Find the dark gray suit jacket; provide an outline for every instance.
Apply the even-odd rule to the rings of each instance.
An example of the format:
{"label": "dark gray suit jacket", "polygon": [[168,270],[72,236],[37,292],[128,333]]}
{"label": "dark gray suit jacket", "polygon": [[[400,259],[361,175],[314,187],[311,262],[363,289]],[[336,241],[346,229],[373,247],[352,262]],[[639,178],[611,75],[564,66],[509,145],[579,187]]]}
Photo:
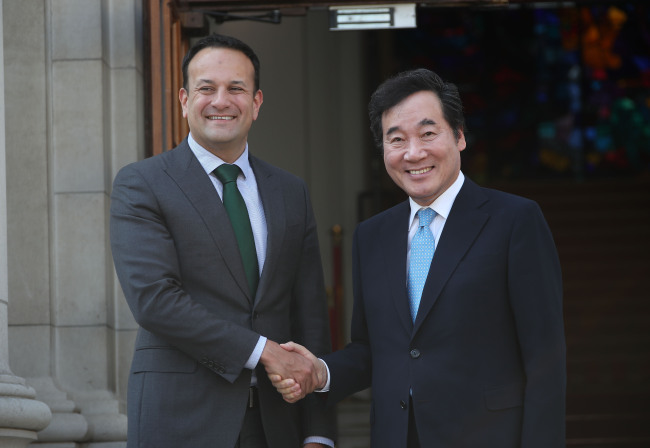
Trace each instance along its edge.
{"label": "dark gray suit jacket", "polygon": [[[128,389],[128,448],[233,448],[238,437],[246,407],[251,374],[244,366],[261,335],[277,342],[298,341],[317,354],[328,353],[330,345],[324,284],[315,222],[307,189],[301,179],[251,156],[250,161],[263,203],[268,229],[267,255],[256,296],[250,298],[243,266],[232,227],[222,203],[209,178],[184,140],[176,149],[125,167],[116,176],[113,187],[110,218],[111,245],[116,270],[128,304],[139,326]],[[316,397],[294,405],[285,403],[269,382],[261,364],[257,372],[262,417],[270,448],[300,447],[305,436],[334,437],[333,416]]]}

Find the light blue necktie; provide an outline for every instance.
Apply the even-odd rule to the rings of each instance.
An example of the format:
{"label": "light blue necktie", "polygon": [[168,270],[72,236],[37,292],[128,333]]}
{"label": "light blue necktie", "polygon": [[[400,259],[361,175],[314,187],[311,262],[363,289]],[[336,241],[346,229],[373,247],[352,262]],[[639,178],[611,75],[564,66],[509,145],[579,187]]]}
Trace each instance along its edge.
{"label": "light blue necktie", "polygon": [[418,211],[419,223],[419,227],[412,239],[411,246],[409,263],[407,287],[408,291],[410,308],[413,321],[415,321],[421,298],[422,293],[434,252],[435,248],[435,240],[430,228],[430,225],[435,216],[435,211],[430,208],[425,208]]}

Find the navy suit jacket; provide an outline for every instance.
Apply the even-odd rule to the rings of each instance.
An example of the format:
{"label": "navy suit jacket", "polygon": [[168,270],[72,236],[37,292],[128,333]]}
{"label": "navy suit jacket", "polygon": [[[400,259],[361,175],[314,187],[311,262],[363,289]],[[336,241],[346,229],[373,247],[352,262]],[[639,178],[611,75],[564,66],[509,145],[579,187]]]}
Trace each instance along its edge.
{"label": "navy suit jacket", "polygon": [[404,202],[360,224],[355,232],[353,254],[354,304],[350,343],[345,349],[324,357],[330,369],[331,383],[328,401],[335,402],[356,391],[372,386],[371,435],[372,448],[393,448],[407,445],[408,406],[412,405],[422,446],[428,448],[556,448],[564,446],[566,369],[562,309],[562,290],[560,266],[552,236],[537,204],[524,198],[481,187],[465,178],[438,242],[415,322],[410,317],[406,285],[409,202]]}
{"label": "navy suit jacket", "polygon": [[[330,343],[324,283],[315,222],[306,185],[299,178],[251,156],[250,163],[255,174],[267,221],[268,235],[267,253],[256,296],[250,295],[235,236],[226,211],[213,185],[185,140],[175,149],[120,169],[114,182],[111,207],[111,242],[116,271],[131,311],[139,325],[128,388],[128,448],[232,448],[237,442],[247,403],[252,372],[244,367],[261,334],[276,342],[299,341],[320,355],[329,351]],[[333,414],[316,398],[292,405],[285,402],[272,386],[261,364],[257,369],[261,413],[269,448],[299,448],[307,435],[334,438]]]}

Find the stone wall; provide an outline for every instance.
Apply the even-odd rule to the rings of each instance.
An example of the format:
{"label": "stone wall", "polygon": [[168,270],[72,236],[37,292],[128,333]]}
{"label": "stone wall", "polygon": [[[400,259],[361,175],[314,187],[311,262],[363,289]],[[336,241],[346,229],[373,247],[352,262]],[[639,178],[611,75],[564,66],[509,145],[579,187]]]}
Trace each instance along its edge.
{"label": "stone wall", "polygon": [[31,1],[7,0],[3,2],[5,97],[7,221],[7,259],[9,363],[13,372],[35,390],[37,399],[46,403],[53,413],[50,425],[38,434],[38,445],[51,447],[85,446],[99,447],[123,446],[126,439],[126,418],[123,414],[127,375],[136,327],[116,285],[109,248],[107,218],[111,181],[117,168],[143,155],[142,2],[135,0],[55,0]]}

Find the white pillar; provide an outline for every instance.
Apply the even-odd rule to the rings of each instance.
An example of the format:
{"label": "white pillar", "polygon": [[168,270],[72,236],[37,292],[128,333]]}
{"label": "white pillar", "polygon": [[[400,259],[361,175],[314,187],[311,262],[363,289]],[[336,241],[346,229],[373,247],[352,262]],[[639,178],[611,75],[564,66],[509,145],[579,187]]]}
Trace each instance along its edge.
{"label": "white pillar", "polygon": [[3,2],[0,0],[0,445],[4,448],[23,448],[36,439],[36,433],[48,425],[51,418],[51,412],[47,405],[35,399],[35,393],[34,389],[26,385],[23,379],[14,375],[9,368],[8,355],[8,326],[7,313],[8,301],[7,228],[6,175],[5,144],[4,69],[3,34]]}

